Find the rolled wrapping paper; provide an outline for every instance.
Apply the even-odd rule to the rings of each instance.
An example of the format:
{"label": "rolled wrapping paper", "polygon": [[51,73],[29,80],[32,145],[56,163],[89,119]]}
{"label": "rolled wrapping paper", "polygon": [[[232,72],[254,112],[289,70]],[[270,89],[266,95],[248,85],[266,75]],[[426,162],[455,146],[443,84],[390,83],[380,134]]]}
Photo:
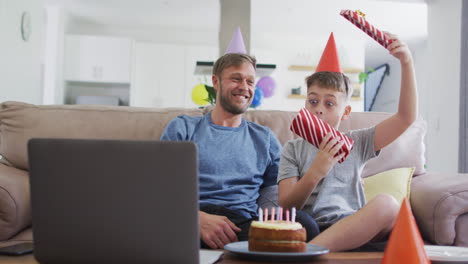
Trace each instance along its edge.
{"label": "rolled wrapping paper", "polygon": [[344,152],[345,156],[337,162],[342,163],[349,154],[353,147],[354,141],[350,138],[323,121],[319,118],[308,111],[308,110],[304,108],[299,111],[299,113],[293,120],[289,129],[313,145],[319,148],[323,138],[326,134],[330,132],[333,134],[333,138],[339,137],[344,143],[341,148],[337,154],[338,155]]}
{"label": "rolled wrapping paper", "polygon": [[362,16],[357,12],[356,11],[348,10],[341,10],[340,14],[367,34],[374,39],[380,44],[386,48],[389,44],[393,42],[393,40],[387,38],[384,33],[380,30],[376,28],[371,24]]}

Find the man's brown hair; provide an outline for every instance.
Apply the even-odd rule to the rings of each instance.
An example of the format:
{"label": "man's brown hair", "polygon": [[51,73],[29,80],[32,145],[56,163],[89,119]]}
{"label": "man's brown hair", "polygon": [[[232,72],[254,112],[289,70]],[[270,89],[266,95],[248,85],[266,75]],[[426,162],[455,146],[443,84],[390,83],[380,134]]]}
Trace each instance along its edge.
{"label": "man's brown hair", "polygon": [[229,53],[220,57],[215,63],[213,67],[213,74],[217,76],[219,78],[221,78],[221,74],[224,69],[233,66],[239,66],[246,62],[251,63],[255,70],[256,68],[256,61],[255,57],[246,54],[238,53]]}
{"label": "man's brown hair", "polygon": [[325,71],[321,72],[317,72],[305,78],[308,89],[310,87],[313,85],[317,85],[326,88],[330,88],[340,92],[342,92],[346,95],[346,99],[349,100],[353,92],[352,86],[348,77],[342,73],[334,72]]}

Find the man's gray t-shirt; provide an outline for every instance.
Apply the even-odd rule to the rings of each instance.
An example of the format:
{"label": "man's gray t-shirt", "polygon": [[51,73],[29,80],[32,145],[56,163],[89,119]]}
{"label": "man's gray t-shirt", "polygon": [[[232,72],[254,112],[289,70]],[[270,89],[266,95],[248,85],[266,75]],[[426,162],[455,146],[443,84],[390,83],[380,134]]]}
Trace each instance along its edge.
{"label": "man's gray t-shirt", "polygon": [[[361,173],[365,163],[370,159],[377,156],[379,152],[374,152],[374,127],[351,131],[345,134],[354,140],[354,145],[352,150],[349,155],[343,163],[336,163],[327,176],[322,179],[307,200],[303,210],[312,216],[320,226],[327,226],[333,224],[344,217],[352,214],[364,206],[366,202],[361,181]],[[318,148],[301,138],[288,141],[285,145],[281,156],[278,177],[278,182],[284,179],[297,176],[302,177],[307,171],[313,162],[318,151]]]}

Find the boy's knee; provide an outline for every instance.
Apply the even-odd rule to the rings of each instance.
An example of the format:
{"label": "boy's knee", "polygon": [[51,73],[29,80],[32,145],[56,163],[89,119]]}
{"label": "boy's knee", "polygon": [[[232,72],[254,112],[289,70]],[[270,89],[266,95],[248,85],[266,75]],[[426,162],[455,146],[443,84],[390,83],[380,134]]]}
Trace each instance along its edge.
{"label": "boy's knee", "polygon": [[382,220],[393,225],[394,220],[395,220],[399,212],[400,206],[396,199],[392,196],[388,194],[378,194],[372,201],[374,202],[376,207],[379,208],[380,215],[383,219]]}
{"label": "boy's knee", "polygon": [[320,233],[320,230],[318,225],[314,219],[308,214],[302,211],[297,210],[299,211],[295,212],[297,213],[296,218],[297,222],[301,223],[306,230],[307,234],[307,241],[310,241]]}

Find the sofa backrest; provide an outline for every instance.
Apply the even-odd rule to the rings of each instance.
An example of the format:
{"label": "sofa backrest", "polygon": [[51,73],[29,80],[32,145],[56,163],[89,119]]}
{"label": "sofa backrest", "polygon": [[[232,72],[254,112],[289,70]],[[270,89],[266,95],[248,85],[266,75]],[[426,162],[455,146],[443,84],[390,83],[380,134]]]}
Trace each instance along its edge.
{"label": "sofa backrest", "polygon": [[[33,137],[86,138],[158,140],[168,122],[179,115],[186,115],[197,116],[202,115],[208,110],[198,109],[164,108],[165,109],[130,107],[75,105],[35,105],[17,102],[5,102],[0,105],[0,148],[1,162],[28,171],[27,152],[27,141]],[[367,164],[363,172],[364,177],[389,169],[400,167],[416,167],[415,175],[424,173],[424,146],[423,139],[425,132],[425,124],[423,120],[419,120],[398,139],[382,151],[381,155]],[[298,137],[289,130],[291,122],[297,113],[285,111],[267,110],[250,110],[245,115],[246,119],[269,127],[275,133],[282,145],[288,140]],[[355,112],[349,119],[342,122],[340,129],[344,131],[372,126],[391,115],[387,113]]]}

